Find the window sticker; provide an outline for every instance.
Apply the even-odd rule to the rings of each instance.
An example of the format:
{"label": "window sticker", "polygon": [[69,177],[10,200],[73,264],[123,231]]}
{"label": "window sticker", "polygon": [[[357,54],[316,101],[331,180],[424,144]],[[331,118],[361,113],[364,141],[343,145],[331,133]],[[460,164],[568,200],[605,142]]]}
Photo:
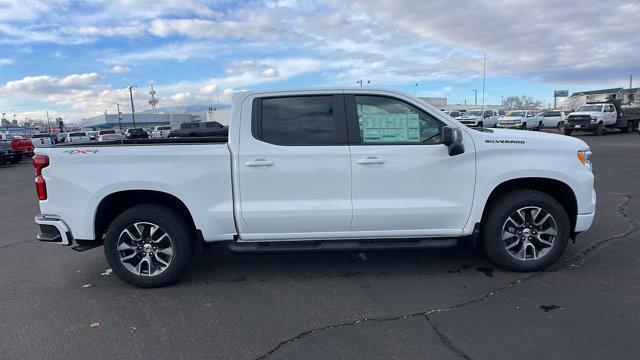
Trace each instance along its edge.
{"label": "window sticker", "polygon": [[360,124],[364,142],[386,142],[390,143],[397,142],[420,142],[420,122],[418,113],[386,113],[366,114],[361,115]]}

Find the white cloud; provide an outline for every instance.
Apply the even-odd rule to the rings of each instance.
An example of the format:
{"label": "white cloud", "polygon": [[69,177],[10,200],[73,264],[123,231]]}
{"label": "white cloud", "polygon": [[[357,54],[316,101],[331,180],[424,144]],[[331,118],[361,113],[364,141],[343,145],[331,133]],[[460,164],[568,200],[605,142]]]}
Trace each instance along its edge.
{"label": "white cloud", "polygon": [[110,70],[110,72],[115,74],[119,74],[127,72],[131,70],[129,67],[118,65],[114,65]]}
{"label": "white cloud", "polygon": [[54,91],[58,91],[70,89],[77,89],[84,88],[94,83],[99,79],[99,75],[94,72],[92,73],[74,74],[61,78],[54,77],[46,75],[34,76],[28,76],[19,80],[9,81],[0,89],[9,92],[13,92],[35,94],[45,94]]}
{"label": "white cloud", "polygon": [[13,59],[5,58],[0,58],[0,67],[7,65],[13,64],[15,61]]}

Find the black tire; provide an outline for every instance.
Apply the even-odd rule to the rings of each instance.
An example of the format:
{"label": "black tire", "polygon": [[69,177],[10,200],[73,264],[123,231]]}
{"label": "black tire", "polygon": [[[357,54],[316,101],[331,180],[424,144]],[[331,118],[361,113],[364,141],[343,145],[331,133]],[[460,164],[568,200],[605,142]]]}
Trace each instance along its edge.
{"label": "black tire", "polygon": [[542,122],[539,122],[539,123],[536,130],[538,131],[542,131],[543,130],[543,126]]}
{"label": "black tire", "polygon": [[[104,250],[107,261],[112,269],[122,280],[136,287],[149,288],[165,286],[177,282],[189,267],[194,253],[194,232],[186,219],[179,213],[169,207],[153,204],[142,204],[127,209],[115,218],[109,226],[105,237]],[[159,274],[152,276],[135,274],[127,269],[122,262],[120,253],[117,249],[120,235],[126,228],[138,222],[148,222],[159,225],[169,236],[171,241],[173,254],[168,266]]]}
{"label": "black tire", "polygon": [[23,158],[23,155],[19,154],[21,155],[15,155],[9,160],[12,164],[16,164],[20,162]]}
{"label": "black tire", "polygon": [[[536,190],[523,189],[508,192],[491,203],[481,225],[481,241],[486,254],[500,267],[507,270],[522,272],[538,271],[546,268],[558,260],[563,253],[569,241],[570,231],[570,221],[566,212],[559,202],[549,195]],[[512,256],[506,248],[507,244],[502,237],[503,226],[511,214],[517,210],[529,206],[538,207],[549,213],[555,221],[557,226],[557,233],[552,245],[547,252],[538,259],[520,260]]]}
{"label": "black tire", "polygon": [[527,130],[527,125],[525,121],[523,124],[522,122],[521,129],[522,130]]}
{"label": "black tire", "polygon": [[481,120],[478,124],[478,127],[483,128],[484,126],[483,122]]}
{"label": "black tire", "polygon": [[604,134],[604,128],[603,123],[598,123],[597,128],[594,130],[593,135],[596,136],[600,136]]}
{"label": "black tire", "polygon": [[634,123],[632,121],[628,121],[627,123],[627,127],[621,129],[623,133],[629,133],[633,132],[634,128]]}
{"label": "black tire", "polygon": [[564,135],[570,136],[571,135],[573,131],[572,129],[568,129],[564,127],[563,126],[563,131]]}
{"label": "black tire", "polygon": [[564,129],[564,123],[565,122],[562,121],[558,122],[557,127],[558,130],[561,131]]}

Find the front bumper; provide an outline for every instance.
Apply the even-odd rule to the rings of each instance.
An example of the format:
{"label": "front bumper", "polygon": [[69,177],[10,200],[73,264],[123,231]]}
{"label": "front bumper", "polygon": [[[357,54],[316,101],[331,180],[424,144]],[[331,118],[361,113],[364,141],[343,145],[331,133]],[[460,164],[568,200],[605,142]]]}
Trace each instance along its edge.
{"label": "front bumper", "polygon": [[515,129],[519,129],[522,128],[522,124],[502,124],[498,123],[497,122],[496,127],[501,128]]}
{"label": "front bumper", "polygon": [[68,246],[72,245],[73,241],[73,237],[68,227],[63,220],[56,216],[52,215],[44,215],[40,214],[35,217],[35,222],[40,226],[40,233],[36,235],[36,240],[44,242],[57,243],[61,245]]}
{"label": "front bumper", "polygon": [[565,122],[564,127],[565,129],[572,130],[593,130],[597,129],[598,125],[598,123],[589,123],[587,124],[583,123],[577,124],[573,124],[569,122]]}

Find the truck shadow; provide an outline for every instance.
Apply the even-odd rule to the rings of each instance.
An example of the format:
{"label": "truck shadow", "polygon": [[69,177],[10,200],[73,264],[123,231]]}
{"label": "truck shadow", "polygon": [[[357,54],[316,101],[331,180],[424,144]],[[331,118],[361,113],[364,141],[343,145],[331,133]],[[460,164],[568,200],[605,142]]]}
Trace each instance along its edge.
{"label": "truck shadow", "polygon": [[494,277],[494,266],[480,250],[462,246],[446,249],[396,250],[387,250],[360,252],[310,252],[251,254],[236,254],[228,251],[224,246],[214,245],[207,253],[197,255],[185,280],[210,283],[215,282],[238,282],[252,281],[263,282],[295,279],[368,278],[414,275],[425,276],[441,274],[463,274]]}

